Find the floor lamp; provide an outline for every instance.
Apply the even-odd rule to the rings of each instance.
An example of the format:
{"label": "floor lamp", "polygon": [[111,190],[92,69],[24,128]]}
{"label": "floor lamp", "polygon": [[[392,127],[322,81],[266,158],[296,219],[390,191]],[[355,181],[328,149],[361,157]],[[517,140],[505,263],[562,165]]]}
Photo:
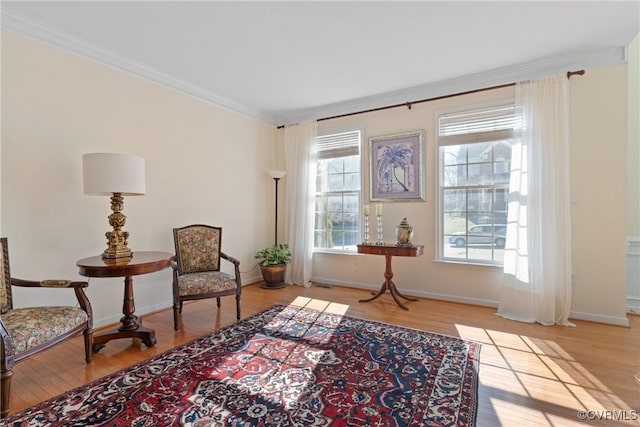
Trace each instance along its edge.
{"label": "floor lamp", "polygon": [[275,217],[274,240],[274,244],[277,245],[278,221],[278,183],[280,179],[286,175],[286,171],[274,170],[269,170],[268,172],[270,176],[274,179],[275,185]]}

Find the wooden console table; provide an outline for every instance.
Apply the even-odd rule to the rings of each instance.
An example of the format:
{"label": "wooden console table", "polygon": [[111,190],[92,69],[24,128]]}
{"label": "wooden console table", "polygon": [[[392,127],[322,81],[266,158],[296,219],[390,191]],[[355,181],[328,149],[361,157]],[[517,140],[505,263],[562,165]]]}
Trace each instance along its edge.
{"label": "wooden console table", "polygon": [[122,325],[118,328],[94,337],[92,351],[96,353],[105,346],[108,341],[121,338],[140,338],[147,347],[151,347],[156,344],[155,330],[143,327],[135,314],[135,306],[132,276],[156,272],[169,267],[173,258],[173,254],[166,252],[134,252],[131,259],[119,260],[103,259],[101,255],[82,259],[76,263],[79,268],[79,274],[86,277],[101,278],[124,277],[124,297],[122,311],[124,315],[120,320]]}
{"label": "wooden console table", "polygon": [[377,255],[385,255],[386,265],[384,276],[386,281],[382,284],[381,289],[370,298],[359,300],[359,302],[368,302],[376,299],[385,293],[388,289],[396,303],[405,310],[410,309],[400,301],[399,297],[409,301],[417,301],[417,299],[403,295],[397,289],[395,283],[391,280],[393,277],[391,262],[393,256],[403,256],[416,257],[422,255],[424,246],[420,245],[406,247],[391,245],[357,245],[358,253]]}

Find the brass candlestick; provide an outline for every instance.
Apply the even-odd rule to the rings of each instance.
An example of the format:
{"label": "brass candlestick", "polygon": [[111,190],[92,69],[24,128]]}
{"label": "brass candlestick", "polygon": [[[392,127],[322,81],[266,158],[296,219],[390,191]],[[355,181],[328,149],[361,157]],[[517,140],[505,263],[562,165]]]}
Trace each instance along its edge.
{"label": "brass candlestick", "polygon": [[383,237],[382,220],[382,215],[377,215],[376,217],[377,221],[376,234],[377,234],[376,245],[380,245],[380,246],[384,245]]}
{"label": "brass candlestick", "polygon": [[365,215],[364,218],[364,230],[363,228],[364,239],[363,243],[364,245],[368,245],[370,244],[369,237],[369,215]]}

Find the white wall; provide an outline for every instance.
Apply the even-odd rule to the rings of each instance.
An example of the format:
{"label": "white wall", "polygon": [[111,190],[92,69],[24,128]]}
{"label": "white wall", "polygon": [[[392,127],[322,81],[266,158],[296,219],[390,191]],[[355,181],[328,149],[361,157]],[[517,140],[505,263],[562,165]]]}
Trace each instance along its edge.
{"label": "white wall", "polygon": [[571,143],[572,237],[574,282],[572,312],[575,316],[593,320],[606,321],[625,317],[627,217],[627,181],[627,65],[588,70],[584,76],[571,79]]}
{"label": "white wall", "polygon": [[629,119],[628,126],[628,192],[629,206],[628,223],[629,235],[640,239],[640,35],[639,33],[628,47],[628,115]]}
{"label": "white wall", "polygon": [[[573,256],[575,276],[571,317],[627,325],[625,311],[625,259],[627,203],[626,194],[627,99],[626,94],[627,80],[626,65],[601,69],[587,70],[586,75],[571,78],[572,187],[575,200],[573,204]],[[383,226],[385,241],[395,242],[394,228],[404,216],[415,227],[415,243],[425,244],[425,254],[418,259],[397,257],[393,259],[394,280],[399,288],[409,294],[495,306],[499,300],[502,285],[511,278],[495,268],[439,262],[435,260],[436,228],[436,178],[435,113],[441,110],[513,98],[513,87],[500,89],[413,105],[411,110],[403,107],[321,122],[320,127],[355,127],[363,129],[364,153],[364,189],[368,188],[368,137],[424,128],[426,137],[426,202],[387,203],[384,207]],[[321,282],[342,284],[377,290],[383,281],[384,258],[375,256],[316,253],[314,257],[314,279]],[[363,202],[368,204],[368,189]]]}
{"label": "white wall", "polygon": [[640,33],[635,38],[629,46],[628,51],[628,91],[629,97],[628,102],[629,108],[628,115],[629,119],[628,128],[628,152],[627,189],[629,206],[628,211],[628,238],[627,261],[627,310],[640,314]]}
{"label": "white wall", "polygon": [[[223,227],[223,250],[241,260],[244,284],[261,278],[252,256],[258,248],[272,242],[273,182],[264,171],[272,167],[275,127],[184,95],[113,69],[29,40],[6,31],[2,36],[2,98],[1,231],[9,240],[12,276],[26,279],[65,278],[80,280],[75,262],[81,258],[100,254],[107,245],[103,234],[110,229],[107,219],[110,209],[109,198],[83,195],[81,155],[90,152],[127,152],[142,156],[146,162],[147,195],[139,197],[125,197],[126,230],[131,233],[129,246],[133,251],[154,250],[173,252],[172,228],[193,223],[206,223]],[[91,279],[88,294],[93,306],[97,326],[117,321],[121,316],[123,279]],[[167,270],[134,278],[137,314],[171,305],[171,271]],[[74,297],[59,291],[41,292],[17,290],[14,295],[16,306],[74,301]]]}

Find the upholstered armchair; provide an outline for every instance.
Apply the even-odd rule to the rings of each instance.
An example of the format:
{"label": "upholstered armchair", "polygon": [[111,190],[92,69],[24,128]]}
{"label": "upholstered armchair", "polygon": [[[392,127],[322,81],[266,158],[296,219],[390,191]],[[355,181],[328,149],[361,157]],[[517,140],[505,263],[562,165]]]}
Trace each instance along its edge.
{"label": "upholstered armchair", "polygon": [[[10,389],[14,364],[75,336],[81,332],[84,336],[85,359],[88,364],[92,358],[93,322],[91,305],[84,291],[89,283],[64,280],[31,281],[11,278],[10,273],[7,238],[1,238],[0,243],[0,300],[1,304],[0,319],[0,364],[1,386],[1,418],[7,417],[9,411]],[[12,286],[35,288],[44,288],[73,289],[80,306],[52,306],[13,308]]]}
{"label": "upholstered armchair", "polygon": [[[221,251],[221,240],[222,228],[198,224],[173,229],[175,249],[176,254],[172,265],[173,269],[173,295],[174,329],[178,331],[179,315],[182,311],[184,301],[215,297],[220,309],[222,296],[235,295],[236,301],[236,319],[240,320],[241,282],[239,267],[239,261]],[[220,271],[221,259],[234,264],[234,276]]]}

